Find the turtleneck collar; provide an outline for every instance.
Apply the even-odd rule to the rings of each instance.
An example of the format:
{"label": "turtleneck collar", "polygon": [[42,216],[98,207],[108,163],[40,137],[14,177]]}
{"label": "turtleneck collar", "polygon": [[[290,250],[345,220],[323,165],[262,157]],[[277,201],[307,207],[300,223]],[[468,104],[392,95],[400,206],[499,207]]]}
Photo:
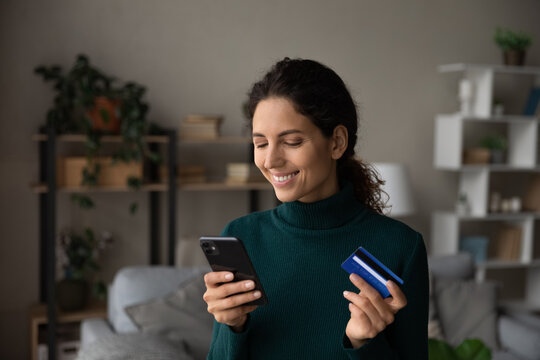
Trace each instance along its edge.
{"label": "turtleneck collar", "polygon": [[298,201],[284,203],[276,208],[277,215],[281,220],[286,222],[295,227],[318,230],[335,228],[344,225],[362,212],[367,209],[356,200],[352,183],[346,183],[339,192],[328,198],[310,203],[305,203]]}

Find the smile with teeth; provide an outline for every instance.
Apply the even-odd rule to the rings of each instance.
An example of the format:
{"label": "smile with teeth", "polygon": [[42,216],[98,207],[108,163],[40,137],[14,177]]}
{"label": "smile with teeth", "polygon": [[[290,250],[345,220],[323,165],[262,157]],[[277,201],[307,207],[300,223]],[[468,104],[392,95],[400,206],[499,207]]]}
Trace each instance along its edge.
{"label": "smile with teeth", "polygon": [[280,176],[272,175],[272,176],[275,181],[282,182],[289,180],[295,176],[300,172],[298,171],[295,172],[285,176]]}

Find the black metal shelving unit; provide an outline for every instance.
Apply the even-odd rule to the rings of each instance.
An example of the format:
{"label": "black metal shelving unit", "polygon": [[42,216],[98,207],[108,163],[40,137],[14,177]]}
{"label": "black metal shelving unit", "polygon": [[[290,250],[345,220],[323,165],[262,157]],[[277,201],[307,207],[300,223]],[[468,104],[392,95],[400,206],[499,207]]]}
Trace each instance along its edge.
{"label": "black metal shelving unit", "polygon": [[[52,360],[56,359],[56,340],[57,324],[55,284],[56,274],[56,198],[57,194],[56,173],[56,154],[57,136],[54,129],[48,128],[46,132],[47,138],[39,143],[40,175],[40,182],[46,184],[47,190],[41,193],[39,197],[40,215],[39,223],[40,233],[40,265],[39,269],[40,289],[40,303],[47,303],[47,313],[48,323],[47,330],[48,358]],[[160,263],[160,243],[159,220],[161,218],[159,213],[160,195],[163,191],[149,189],[149,263],[153,265]],[[168,228],[167,241],[168,253],[167,264],[173,266],[175,261],[176,215],[176,199],[177,189],[175,176],[169,176],[166,190],[167,194],[167,213]],[[177,134],[175,130],[166,130],[168,151],[167,164],[169,174],[176,174]],[[150,169],[150,178],[157,179],[157,168]],[[159,144],[151,144],[155,147]]]}

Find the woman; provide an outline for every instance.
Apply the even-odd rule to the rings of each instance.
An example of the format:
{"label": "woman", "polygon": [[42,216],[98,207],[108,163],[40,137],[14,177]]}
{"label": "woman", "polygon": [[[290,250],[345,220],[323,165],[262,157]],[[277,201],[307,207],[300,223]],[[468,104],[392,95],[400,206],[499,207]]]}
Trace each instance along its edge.
{"label": "woman", "polygon": [[[273,186],[277,197],[283,204],[272,210],[248,215],[229,223],[221,235],[238,237],[243,241],[268,296],[268,305],[258,307],[245,304],[260,296],[251,281],[230,282],[234,275],[228,272],[212,272],[205,275],[207,290],[203,296],[216,320],[209,359],[427,359],[428,282],[426,252],[421,235],[403,224],[382,215],[381,182],[368,166],[354,159],[357,127],[357,117],[355,105],[344,83],[334,71],[314,61],[286,58],[276,64],[250,91],[249,104],[256,165]],[[348,276],[339,265],[359,246],[363,246],[405,281],[401,289],[392,282],[386,283],[392,297],[384,299],[369,285],[356,275]]]}

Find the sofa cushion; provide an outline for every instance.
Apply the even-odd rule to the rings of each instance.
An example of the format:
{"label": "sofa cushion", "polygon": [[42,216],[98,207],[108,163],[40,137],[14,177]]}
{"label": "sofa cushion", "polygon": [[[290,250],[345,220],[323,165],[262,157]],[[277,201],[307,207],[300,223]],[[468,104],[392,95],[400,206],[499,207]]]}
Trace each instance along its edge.
{"label": "sofa cushion", "polygon": [[133,321],[141,331],[161,335],[172,341],[184,344],[189,354],[195,359],[204,359],[209,351],[213,326],[213,318],[207,311],[207,306],[202,297],[206,289],[203,279],[203,274],[198,274],[191,280],[181,284],[177,290],[163,297],[127,307],[126,311]]}
{"label": "sofa cushion", "polygon": [[458,346],[464,339],[476,338],[480,339],[492,350],[498,349],[496,337],[496,283],[487,281],[482,283],[478,283],[473,280],[466,281],[437,279],[435,283],[435,299],[438,312],[441,322],[446,341],[453,346]]}
{"label": "sofa cushion", "polygon": [[147,300],[164,296],[178,287],[178,285],[193,277],[193,275],[208,270],[203,268],[177,268],[165,266],[135,266],[121,269],[116,275],[110,288],[108,303],[108,318],[115,331],[119,333],[125,333],[136,332],[137,328],[130,318],[125,313],[124,308],[131,305],[147,301]]}
{"label": "sofa cushion", "polygon": [[130,333],[128,334],[114,334],[97,339],[91,346],[87,346],[81,349],[77,355],[77,360],[121,360],[125,359],[134,360],[194,360],[186,351],[181,343],[175,343],[163,337],[153,334]]}
{"label": "sofa cushion", "polygon": [[527,316],[518,316],[517,317],[503,316],[500,317],[498,325],[501,343],[504,348],[528,360],[540,360],[540,329],[535,326],[534,322],[538,323],[538,319],[529,315]]}

